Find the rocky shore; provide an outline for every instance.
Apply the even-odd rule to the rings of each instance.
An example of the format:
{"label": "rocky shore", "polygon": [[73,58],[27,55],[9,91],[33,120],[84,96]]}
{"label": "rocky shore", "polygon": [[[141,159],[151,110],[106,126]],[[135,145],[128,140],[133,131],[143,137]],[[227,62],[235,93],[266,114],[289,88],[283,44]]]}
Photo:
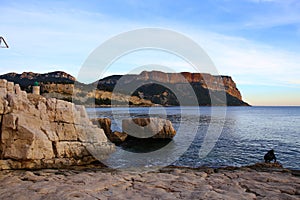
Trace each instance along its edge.
{"label": "rocky shore", "polygon": [[72,103],[52,98],[46,98],[42,96],[28,93],[22,91],[19,85],[0,78],[0,169],[26,169],[51,168],[59,168],[71,165],[77,165],[88,164],[95,161],[94,155],[105,158],[114,150],[114,146],[106,137],[103,130],[92,124],[83,106],[79,106]]}
{"label": "rocky shore", "polygon": [[[6,80],[0,79],[0,199],[131,199],[273,199],[300,199],[300,181],[299,174],[283,168],[277,164],[264,163],[246,167],[238,168],[231,167],[219,169],[203,168],[196,169],[177,167],[152,168],[119,170],[107,168],[99,163],[96,165],[97,159],[105,157],[111,153],[115,147],[107,138],[114,138],[121,142],[127,138],[125,131],[131,131],[133,122],[142,127],[136,127],[133,132],[142,132],[147,136],[151,135],[155,139],[171,139],[176,133],[170,121],[155,119],[146,119],[124,120],[123,125],[124,133],[112,133],[109,119],[99,119],[94,126],[88,117],[84,107],[75,105],[69,102],[27,93],[21,90],[20,86]],[[149,124],[151,120],[155,121],[155,126]]]}
{"label": "rocky shore", "polygon": [[253,199],[291,200],[300,198],[300,177],[289,170],[281,168],[277,168],[272,164],[255,164],[257,165],[239,168],[226,168],[220,169],[202,168],[196,169],[173,167],[168,167],[152,171],[140,169],[132,170],[117,170],[93,167],[72,169],[46,169],[34,171],[12,170],[8,170],[0,171],[0,199],[30,199],[34,200],[43,199],[99,199],[103,200],[108,199],[212,199],[226,199],[230,200]]}

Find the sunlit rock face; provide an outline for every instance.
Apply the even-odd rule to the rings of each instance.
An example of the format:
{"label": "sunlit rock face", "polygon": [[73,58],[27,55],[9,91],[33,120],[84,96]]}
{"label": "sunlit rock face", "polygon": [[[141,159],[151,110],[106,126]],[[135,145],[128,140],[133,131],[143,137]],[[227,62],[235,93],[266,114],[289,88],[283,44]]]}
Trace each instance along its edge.
{"label": "sunlit rock face", "polygon": [[[188,72],[176,73],[166,73],[158,71],[144,71],[137,75],[115,75],[102,79],[97,82],[97,86],[99,90],[113,91],[117,85],[121,85],[120,92],[127,93],[126,88],[134,88],[135,85],[141,86],[130,92],[135,96],[137,96],[147,100],[151,100],[155,104],[177,106],[183,104],[179,100],[181,97],[185,99],[184,105],[198,105],[203,106],[218,105],[241,106],[247,106],[248,104],[242,100],[241,94],[232,78],[229,76],[216,76],[204,73],[192,73]],[[196,96],[196,103],[193,99],[193,96]],[[125,91],[121,91],[123,87]]]}
{"label": "sunlit rock face", "polygon": [[[128,104],[138,106],[150,106],[154,104],[158,104],[166,106],[175,106],[184,105],[194,106],[198,105],[203,106],[219,105],[238,106],[249,106],[243,101],[242,96],[231,76],[217,76],[205,73],[192,73],[188,72],[174,73],[167,73],[159,71],[144,71],[139,74],[121,75],[113,75],[102,79],[93,83],[87,84],[77,82],[75,78],[69,74],[59,71],[42,74],[30,72],[25,72],[21,74],[11,73],[0,75],[0,79],[6,79],[20,85],[22,89],[28,92],[32,92],[32,85],[37,81],[40,86],[42,95],[48,98],[52,97],[69,101],[74,101],[78,104],[91,105],[91,104],[102,105],[110,105],[112,101],[116,102],[112,104]],[[114,90],[116,85],[122,86],[116,93]],[[184,102],[180,101],[180,97],[184,97]],[[112,99],[112,91],[114,91],[114,98]],[[137,89],[133,86],[139,86]],[[192,97],[196,96],[196,100]]]}
{"label": "sunlit rock face", "polygon": [[1,127],[0,150],[0,169],[44,168],[86,164],[93,162],[95,159],[90,152],[95,147],[99,147],[103,152],[103,157],[108,155],[108,153],[113,151],[114,145],[110,143],[104,133],[104,131],[91,123],[83,106],[77,106],[72,103],[52,98],[48,99],[39,95],[29,94],[21,90],[19,84],[14,84],[3,79],[0,79],[0,119]]}
{"label": "sunlit rock face", "polygon": [[122,120],[122,126],[123,132],[124,132],[134,137],[135,136],[138,138],[144,138],[163,139],[171,139],[176,135],[176,131],[173,127],[172,122],[166,119],[156,118],[135,118],[133,119],[126,119]]}

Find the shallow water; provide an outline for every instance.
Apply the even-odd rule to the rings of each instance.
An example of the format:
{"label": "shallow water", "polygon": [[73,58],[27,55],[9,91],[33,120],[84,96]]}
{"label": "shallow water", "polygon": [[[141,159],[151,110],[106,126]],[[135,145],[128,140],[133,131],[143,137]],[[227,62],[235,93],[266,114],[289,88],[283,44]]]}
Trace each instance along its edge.
{"label": "shallow water", "polygon": [[[136,107],[132,108],[106,108],[86,109],[91,118],[100,117],[107,117],[112,119],[112,130],[121,130],[121,120],[130,117],[145,117],[149,116],[166,118],[170,120],[177,131],[176,135],[172,141],[163,146],[160,144],[152,144],[137,146],[136,151],[117,147],[117,151],[110,156],[104,163],[114,168],[125,167],[150,166],[164,166],[170,164],[193,167],[204,166],[216,167],[227,166],[237,166],[248,165],[263,161],[264,154],[270,149],[274,149],[277,159],[284,167],[294,169],[300,169],[300,107],[153,107],[149,108],[145,107]],[[150,148],[151,145],[151,151],[147,153],[138,150],[142,148]]]}

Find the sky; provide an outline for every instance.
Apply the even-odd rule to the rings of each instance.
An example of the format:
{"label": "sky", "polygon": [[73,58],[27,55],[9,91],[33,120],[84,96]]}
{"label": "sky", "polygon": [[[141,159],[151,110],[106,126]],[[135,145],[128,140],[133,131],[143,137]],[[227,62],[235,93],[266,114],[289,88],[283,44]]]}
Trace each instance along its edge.
{"label": "sky", "polygon": [[[197,43],[206,53],[213,62],[219,74],[232,76],[242,94],[244,100],[252,105],[281,106],[300,105],[300,7],[300,1],[296,0],[205,0],[201,1],[193,0],[94,0],[84,1],[68,0],[64,1],[58,0],[28,1],[0,0],[0,36],[4,37],[10,48],[0,48],[0,74],[11,72],[21,73],[25,71],[31,71],[41,73],[57,70],[65,71],[76,77],[80,74],[83,65],[95,49],[110,39],[122,33],[138,29],[151,27],[171,30],[186,36]],[[102,76],[137,72],[140,66],[155,64],[162,65],[175,72],[184,71],[198,72],[196,69],[179,56],[171,53],[157,50],[144,49],[126,54],[113,61],[109,67],[103,72]]]}

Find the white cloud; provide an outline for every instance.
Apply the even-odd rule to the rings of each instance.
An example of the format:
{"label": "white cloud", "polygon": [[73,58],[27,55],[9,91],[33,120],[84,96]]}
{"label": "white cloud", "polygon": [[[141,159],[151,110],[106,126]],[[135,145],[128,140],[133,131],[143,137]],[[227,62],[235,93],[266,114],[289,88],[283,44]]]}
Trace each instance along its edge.
{"label": "white cloud", "polygon": [[298,79],[293,79],[288,82],[291,84],[299,85],[300,87],[300,80]]}
{"label": "white cloud", "polygon": [[43,9],[39,10],[28,7],[21,8],[19,7],[8,7],[2,6],[0,10],[1,15],[6,19],[1,22],[1,33],[6,39],[10,47],[9,49],[1,51],[3,57],[0,61],[0,74],[14,71],[19,72],[27,71],[46,72],[53,69],[58,70],[65,70],[72,74],[76,74],[80,67],[91,51],[104,41],[114,35],[137,26],[135,23],[130,22],[123,20],[119,20],[97,13],[89,12],[78,10],[52,10],[48,11]]}
{"label": "white cloud", "polygon": [[[92,50],[106,40],[117,34],[126,30],[130,30],[147,26],[157,26],[157,24],[133,22],[109,17],[100,13],[96,13],[79,10],[52,10],[48,11],[42,10],[38,11],[35,9],[8,8],[2,7],[0,11],[6,20],[1,24],[2,33],[6,38],[11,48],[1,52],[4,58],[0,60],[1,69],[0,74],[11,71],[21,72],[29,70],[41,72],[45,72],[53,69],[58,70],[60,69],[76,75],[81,65]],[[178,24],[170,23],[165,20],[162,24],[171,29],[181,32],[186,35],[191,35],[191,39],[195,40],[204,48],[215,63],[221,74],[232,75],[238,84],[271,84],[290,85],[300,78],[300,74],[299,66],[300,60],[300,55],[296,52],[291,52],[269,46],[240,37],[235,37],[208,31],[201,31],[191,28],[187,28]],[[158,59],[154,63],[169,66],[173,66],[177,71],[190,71],[188,70],[179,70],[187,67],[186,63],[178,60],[167,59],[163,57],[156,56],[145,59],[141,57],[136,57],[137,60],[130,61],[129,59],[123,61],[124,67],[137,63],[140,65],[149,63],[153,64],[150,59]]]}
{"label": "white cloud", "polygon": [[238,83],[243,83],[259,85],[259,84],[282,85],[287,85],[292,84],[290,80],[294,80],[300,77],[299,65],[300,61],[300,53],[287,51],[263,44],[248,40],[244,38],[236,37],[232,37],[220,34],[209,32],[198,32],[193,34],[193,36],[206,51],[213,61],[221,74],[232,75]]}
{"label": "white cloud", "polygon": [[250,1],[258,3],[266,3],[266,5],[263,9],[259,11],[255,11],[247,13],[249,17],[249,18],[244,24],[245,27],[250,28],[267,28],[285,25],[295,24],[299,24],[300,22],[300,11],[299,13],[300,6],[300,2],[297,0],[250,0]]}

